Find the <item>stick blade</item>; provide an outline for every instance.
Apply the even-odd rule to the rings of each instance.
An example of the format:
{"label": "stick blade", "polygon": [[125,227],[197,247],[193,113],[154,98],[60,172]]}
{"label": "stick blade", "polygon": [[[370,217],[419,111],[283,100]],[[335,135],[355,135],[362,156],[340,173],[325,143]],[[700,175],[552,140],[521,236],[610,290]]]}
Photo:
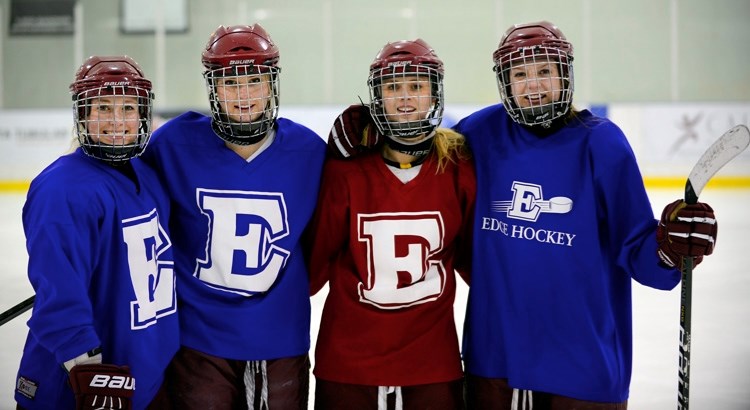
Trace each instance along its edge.
{"label": "stick blade", "polygon": [[703,189],[711,178],[725,165],[747,148],[750,143],[750,131],[746,125],[737,125],[727,131],[707,149],[693,168],[689,175],[685,191],[685,201],[688,203],[695,203]]}

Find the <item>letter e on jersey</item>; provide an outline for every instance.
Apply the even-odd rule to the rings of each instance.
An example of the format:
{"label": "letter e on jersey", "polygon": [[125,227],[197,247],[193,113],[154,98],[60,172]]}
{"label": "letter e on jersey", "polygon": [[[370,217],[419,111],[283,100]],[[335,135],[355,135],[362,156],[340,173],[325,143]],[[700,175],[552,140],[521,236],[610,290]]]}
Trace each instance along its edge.
{"label": "letter e on jersey", "polygon": [[195,275],[208,286],[225,291],[248,296],[267,291],[273,285],[285,264],[291,252],[275,243],[289,234],[289,227],[286,204],[282,193],[197,189],[197,202],[201,212],[209,219],[209,229],[206,246],[206,258],[198,261]]}
{"label": "letter e on jersey", "polygon": [[175,290],[174,262],[170,259],[165,261],[161,256],[171,246],[171,242],[159,220],[157,213],[154,209],[147,214],[123,220],[123,238],[127,245],[129,271],[136,299],[131,304],[131,329],[138,329],[146,328],[156,323],[157,319],[175,313],[177,308]]}
{"label": "letter e on jersey", "polygon": [[393,213],[359,214],[358,219],[359,241],[366,243],[368,263],[367,283],[360,283],[358,291],[360,302],[371,304],[383,309],[398,309],[435,300],[443,293],[446,280],[446,272],[441,260],[431,259],[444,248],[444,221],[438,212],[404,212]]}

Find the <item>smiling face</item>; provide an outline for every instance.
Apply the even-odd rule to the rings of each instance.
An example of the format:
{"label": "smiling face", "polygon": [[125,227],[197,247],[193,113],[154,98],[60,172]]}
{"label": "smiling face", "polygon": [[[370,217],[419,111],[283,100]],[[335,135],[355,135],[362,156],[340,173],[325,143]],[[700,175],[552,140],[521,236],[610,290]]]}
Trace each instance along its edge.
{"label": "smiling face", "polygon": [[525,62],[521,64],[515,65],[510,68],[510,87],[511,95],[515,103],[521,108],[526,108],[544,105],[559,101],[562,93],[563,84],[559,70],[559,64],[554,61],[537,61],[531,62]]}
{"label": "smiling face", "polygon": [[272,79],[270,74],[257,74],[255,75],[249,75],[231,76],[220,78],[216,81],[216,90],[217,98],[222,110],[232,122],[241,123],[247,123],[258,120],[268,108],[270,100],[272,96]]}
{"label": "smiling face", "polygon": [[401,76],[384,79],[381,85],[382,98],[386,117],[390,122],[412,122],[424,120],[430,111],[434,103],[434,97],[432,96],[430,79],[426,76],[418,76]]}
{"label": "smiling face", "polygon": [[139,133],[140,119],[138,98],[133,96],[112,95],[91,98],[89,102],[88,113],[86,117],[86,126],[91,140],[104,145],[121,146],[135,143]]}

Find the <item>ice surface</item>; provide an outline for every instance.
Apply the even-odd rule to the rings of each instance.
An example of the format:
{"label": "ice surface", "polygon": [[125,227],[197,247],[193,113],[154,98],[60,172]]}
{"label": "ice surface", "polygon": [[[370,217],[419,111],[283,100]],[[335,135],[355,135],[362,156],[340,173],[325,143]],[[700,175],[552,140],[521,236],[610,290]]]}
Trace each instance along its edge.
{"label": "ice surface", "polygon": [[[747,322],[750,309],[750,267],[741,259],[746,253],[750,260],[750,221],[747,210],[750,206],[750,190],[731,190],[713,189],[709,186],[702,193],[701,200],[713,205],[719,222],[719,234],[716,251],[696,269],[693,282],[691,376],[690,398],[693,409],[750,410],[750,326]],[[679,287],[667,292],[646,288],[634,282],[634,366],[629,405],[630,410],[673,409],[677,407],[677,375],[679,328]],[[0,277],[2,281],[0,310],[4,311],[33,294],[25,273],[27,258],[20,218],[24,198],[23,194],[0,194]],[[13,394],[16,372],[26,334],[26,321],[31,315],[27,313],[0,327],[0,410],[14,409]],[[678,189],[648,191],[656,214],[660,214],[662,207],[683,194]],[[313,330],[312,339],[314,345],[325,293],[313,297]],[[462,327],[467,288],[463,286],[459,290],[455,306],[458,329]]]}

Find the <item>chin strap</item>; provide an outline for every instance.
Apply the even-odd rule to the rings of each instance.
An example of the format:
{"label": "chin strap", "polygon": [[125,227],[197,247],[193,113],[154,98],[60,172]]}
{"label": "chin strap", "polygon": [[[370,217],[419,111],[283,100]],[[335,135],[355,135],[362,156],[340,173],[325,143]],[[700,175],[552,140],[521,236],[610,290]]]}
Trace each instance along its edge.
{"label": "chin strap", "polygon": [[226,127],[218,125],[214,120],[211,124],[214,133],[227,142],[238,145],[252,145],[258,143],[266,136],[267,132],[262,132],[258,131],[262,125],[245,125],[229,126],[229,134],[227,131]]}

